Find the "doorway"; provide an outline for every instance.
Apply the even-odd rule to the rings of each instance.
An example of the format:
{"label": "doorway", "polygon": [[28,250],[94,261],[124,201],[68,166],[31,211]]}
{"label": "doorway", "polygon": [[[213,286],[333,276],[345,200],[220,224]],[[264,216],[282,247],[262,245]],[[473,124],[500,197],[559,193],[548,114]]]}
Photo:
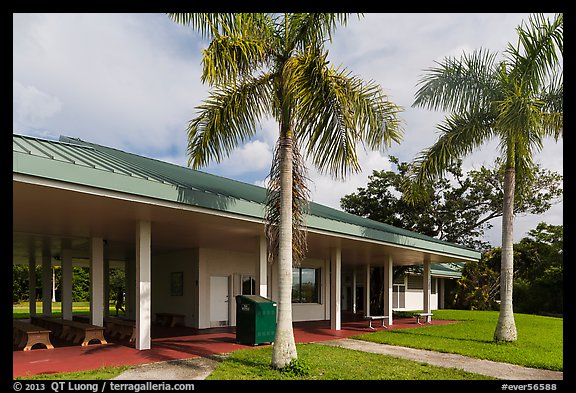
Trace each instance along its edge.
{"label": "doorway", "polygon": [[229,326],[229,276],[210,276],[210,327]]}

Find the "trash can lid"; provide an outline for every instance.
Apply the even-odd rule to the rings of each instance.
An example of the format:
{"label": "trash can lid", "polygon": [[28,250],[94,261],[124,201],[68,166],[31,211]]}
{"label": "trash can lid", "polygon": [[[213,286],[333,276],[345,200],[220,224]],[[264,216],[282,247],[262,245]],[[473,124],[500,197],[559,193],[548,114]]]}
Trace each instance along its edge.
{"label": "trash can lid", "polygon": [[241,298],[245,300],[247,300],[254,303],[276,303],[270,299],[257,295],[238,295],[236,296],[239,300]]}

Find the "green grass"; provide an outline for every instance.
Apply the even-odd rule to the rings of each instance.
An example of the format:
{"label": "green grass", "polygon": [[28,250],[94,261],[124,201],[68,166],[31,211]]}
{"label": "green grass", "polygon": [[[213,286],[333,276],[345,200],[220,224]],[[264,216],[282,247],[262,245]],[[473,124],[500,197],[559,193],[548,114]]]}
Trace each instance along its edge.
{"label": "green grass", "polygon": [[515,364],[529,367],[563,371],[563,319],[550,317],[522,314],[514,314],[518,333],[518,340],[513,343],[496,343],[492,340],[498,317],[498,311],[434,310],[434,319],[440,319],[459,320],[459,323],[453,324],[384,331],[360,335],[353,337],[358,339],[386,344],[433,350],[442,352],[459,354],[484,359]]}
{"label": "green grass", "polygon": [[17,377],[13,379],[17,380],[107,380],[111,379],[132,367],[128,366],[110,366],[106,367],[102,367],[97,369],[87,371],[45,374]]}
{"label": "green grass", "polygon": [[[381,331],[355,336],[359,339],[395,345],[434,350],[531,367],[563,371],[563,319],[532,315],[514,314],[518,331],[518,342],[497,345],[492,339],[498,316],[497,312],[481,311],[435,310],[434,319],[459,320],[456,324],[438,325],[408,329]],[[297,344],[298,356],[311,371],[304,377],[291,376],[270,367],[271,346],[236,351],[220,363],[208,379],[217,380],[234,380],[255,379],[266,380],[289,379],[326,380],[427,380],[490,379],[482,376],[453,369],[442,368],[387,356],[316,344]],[[45,375],[21,379],[110,379],[130,367],[108,367],[94,371]]]}
{"label": "green grass", "polygon": [[233,352],[227,359],[220,363],[207,380],[356,380],[456,380],[493,379],[488,377],[455,369],[438,367],[423,363],[394,358],[389,356],[369,353],[318,344],[297,344],[298,359],[304,362],[309,368],[309,373],[304,376],[296,376],[281,372],[271,367],[270,363],[272,350],[270,346],[259,348],[240,350]]}
{"label": "green grass", "polygon": [[[30,317],[29,310],[29,302],[21,302],[13,305],[13,319],[26,319]],[[73,302],[72,311],[75,315],[89,315],[90,310],[90,306],[89,302]],[[55,317],[61,317],[61,302],[52,302],[52,315]],[[37,302],[36,307],[36,311],[39,316],[42,312],[43,308],[42,302]],[[110,313],[115,313],[115,306],[110,304]]]}

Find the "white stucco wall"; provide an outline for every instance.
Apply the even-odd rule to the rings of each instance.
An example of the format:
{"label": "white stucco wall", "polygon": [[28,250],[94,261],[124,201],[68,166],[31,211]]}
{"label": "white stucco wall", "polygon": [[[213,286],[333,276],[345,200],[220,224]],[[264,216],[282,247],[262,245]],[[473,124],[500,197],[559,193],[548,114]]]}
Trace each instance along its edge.
{"label": "white stucco wall", "polygon": [[[197,327],[198,323],[198,288],[197,284],[198,276],[198,249],[181,251],[158,255],[154,255],[152,259],[152,317],[157,312],[171,312],[185,315],[185,326]],[[173,296],[171,293],[171,272],[183,272],[183,291],[182,296]]]}
{"label": "white stucco wall", "polygon": [[227,277],[229,285],[228,289],[229,297],[229,324],[235,327],[236,313],[236,303],[235,296],[241,293],[241,284],[240,279],[242,275],[250,275],[256,277],[257,265],[259,260],[259,256],[255,249],[255,253],[247,253],[223,250],[209,249],[199,249],[199,256],[199,328],[207,328],[211,327],[210,318],[210,276],[220,276]]}

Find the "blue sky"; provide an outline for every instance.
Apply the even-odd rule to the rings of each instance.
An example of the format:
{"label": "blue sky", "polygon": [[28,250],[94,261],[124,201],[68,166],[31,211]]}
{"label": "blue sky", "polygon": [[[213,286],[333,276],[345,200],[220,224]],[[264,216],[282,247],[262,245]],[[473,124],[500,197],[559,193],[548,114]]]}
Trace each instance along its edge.
{"label": "blue sky", "polygon": [[[201,83],[201,50],[208,45],[196,33],[171,21],[165,14],[126,13],[78,14],[13,14],[13,133],[52,138],[66,135],[186,166],[186,123],[195,116],[195,107],[207,97],[208,87]],[[530,15],[523,13],[418,13],[396,14],[370,13],[359,19],[353,16],[346,27],[339,27],[328,46],[330,63],[342,66],[361,78],[379,83],[391,101],[405,108],[401,115],[405,132],[403,142],[385,151],[360,151],[362,172],[351,176],[342,182],[320,174],[310,167],[312,198],[317,202],[337,208],[341,197],[365,186],[373,170],[394,169],[387,158],[389,154],[409,162],[423,149],[433,144],[437,137],[435,127],[445,115],[411,107],[418,82],[424,71],[447,56],[458,56],[482,47],[501,54],[509,42],[516,42],[516,27]],[[274,120],[264,119],[255,138],[237,149],[227,160],[201,169],[207,172],[263,186],[267,176],[278,131]],[[541,220],[558,226],[563,223],[563,204],[559,203],[543,216],[516,217],[515,236],[518,241]],[[543,167],[563,174],[563,142],[550,140],[535,158]],[[497,153],[497,143],[491,142],[464,160],[464,170],[491,164]],[[500,221],[496,220],[486,239],[494,245],[500,245]]]}

